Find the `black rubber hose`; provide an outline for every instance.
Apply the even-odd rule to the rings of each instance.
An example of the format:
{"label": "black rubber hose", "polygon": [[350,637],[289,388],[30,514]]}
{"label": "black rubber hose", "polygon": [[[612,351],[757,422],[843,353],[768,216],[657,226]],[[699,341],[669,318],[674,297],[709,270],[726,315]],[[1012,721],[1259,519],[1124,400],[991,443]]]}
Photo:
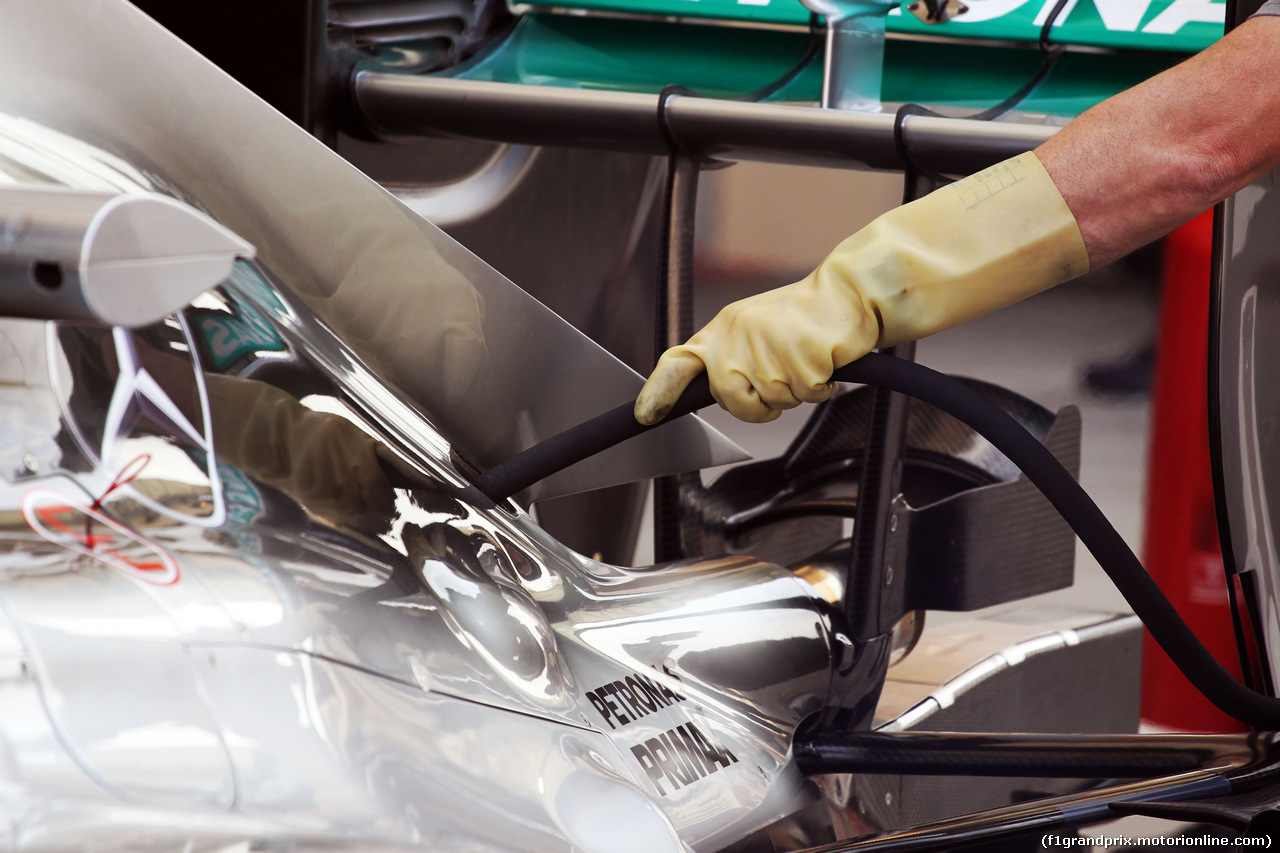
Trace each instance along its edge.
{"label": "black rubber hose", "polygon": [[[1258,694],[1238,682],[1198,640],[1099,508],[1050,451],[1008,414],[966,385],[926,367],[878,353],[873,353],[836,371],[832,380],[884,387],[925,401],[970,426],[1008,457],[1049,500],[1091,552],[1158,643],[1188,680],[1221,711],[1256,728],[1280,730],[1280,700]],[[497,465],[477,478],[476,486],[495,501],[501,501],[553,473],[649,429],[634,420],[630,402],[553,437]],[[692,383],[667,416],[668,421],[713,403],[705,373]]]}
{"label": "black rubber hose", "polygon": [[547,439],[505,460],[477,477],[474,484],[495,502],[501,502],[548,476],[613,446],[672,420],[710,405],[714,402],[706,375],[701,373],[683,393],[663,422],[652,426],[641,425],[634,419],[634,402],[626,403]]}
{"label": "black rubber hose", "polygon": [[1254,692],[1237,681],[1200,642],[1096,504],[1047,448],[1002,410],[961,383],[928,368],[873,353],[836,372],[836,379],[885,387],[923,400],[972,427],[1018,466],[1056,508],[1106,572],[1154,638],[1192,684],[1223,712],[1258,729],[1280,729],[1280,700]]}

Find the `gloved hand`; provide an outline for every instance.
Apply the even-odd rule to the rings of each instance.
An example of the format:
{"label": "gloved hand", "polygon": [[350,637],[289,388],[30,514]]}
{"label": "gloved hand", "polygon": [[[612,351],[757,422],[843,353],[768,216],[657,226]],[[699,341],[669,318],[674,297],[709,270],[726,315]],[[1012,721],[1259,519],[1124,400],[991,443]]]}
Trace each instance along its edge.
{"label": "gloved hand", "polygon": [[802,402],[820,402],[832,394],[831,373],[874,349],[923,337],[1010,304],[1088,271],[1088,254],[1072,213],[1034,153],[1026,152],[886,213],[843,242],[802,281],[730,304],[685,344],[664,353],[636,401],[635,418],[646,425],[662,420],[688,383],[705,368],[716,402],[743,421],[767,422]]}

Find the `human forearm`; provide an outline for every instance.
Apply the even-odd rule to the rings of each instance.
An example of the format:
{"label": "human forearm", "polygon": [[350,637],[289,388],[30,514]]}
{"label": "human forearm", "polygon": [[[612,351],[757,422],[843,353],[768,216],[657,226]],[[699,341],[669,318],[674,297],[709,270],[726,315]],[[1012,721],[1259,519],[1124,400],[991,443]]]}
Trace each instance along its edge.
{"label": "human forearm", "polygon": [[1243,187],[1280,161],[1280,86],[1273,84],[1280,72],[1280,17],[1253,18],[1203,53],[1103,103],[1078,118],[1035,151],[1077,219],[1093,268],[1110,262],[1164,234]]}

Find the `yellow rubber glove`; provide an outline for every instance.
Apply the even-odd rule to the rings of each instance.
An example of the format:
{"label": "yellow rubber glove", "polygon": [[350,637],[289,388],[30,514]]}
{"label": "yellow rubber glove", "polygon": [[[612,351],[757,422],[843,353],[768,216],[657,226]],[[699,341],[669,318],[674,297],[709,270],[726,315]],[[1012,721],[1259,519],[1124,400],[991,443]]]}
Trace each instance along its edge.
{"label": "yellow rubber glove", "polygon": [[688,383],[705,368],[717,403],[743,421],[767,422],[802,402],[820,402],[833,394],[832,372],[877,348],[917,339],[1010,304],[1088,271],[1088,255],[1073,215],[1035,154],[1026,152],[886,213],[843,242],[802,281],[732,303],[685,344],[664,353],[636,401],[635,418],[646,425],[662,420]]}

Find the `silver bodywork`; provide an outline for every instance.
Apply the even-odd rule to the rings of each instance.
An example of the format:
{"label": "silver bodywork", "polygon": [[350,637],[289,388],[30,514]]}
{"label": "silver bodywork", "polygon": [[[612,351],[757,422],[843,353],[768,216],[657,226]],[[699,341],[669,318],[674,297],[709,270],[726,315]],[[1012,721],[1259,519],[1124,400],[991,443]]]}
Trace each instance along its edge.
{"label": "silver bodywork", "polygon": [[[259,248],[257,262],[239,261],[227,282],[179,315],[139,331],[20,320],[0,320],[0,526],[0,841],[20,850],[211,849],[246,842],[347,849],[665,851],[717,849],[810,803],[819,795],[787,758],[794,727],[828,698],[833,643],[824,600],[787,570],[741,556],[632,572],[595,562],[563,548],[516,507],[483,510],[468,502],[451,450],[480,466],[635,393],[637,377],[121,1],[6,4],[0,59],[11,85],[0,98],[0,181],[118,192],[162,191],[201,208]],[[702,426],[679,426],[548,487],[547,494],[633,478],[733,458],[733,448]],[[57,46],[57,73],[32,73]]]}
{"label": "silver bodywork", "polygon": [[[1278,268],[1275,235],[1280,225],[1280,194],[1277,190],[1277,172],[1272,170],[1223,202],[1215,212],[1213,289],[1209,333],[1209,429],[1219,530],[1229,590],[1242,590],[1261,664],[1273,695],[1280,676],[1280,552],[1276,538],[1280,507],[1280,461],[1274,426],[1280,410],[1275,389],[1280,376],[1280,355],[1274,330],[1280,326],[1275,283]],[[1259,4],[1247,3],[1233,9],[1227,29],[1242,24]]]}
{"label": "silver bodywork", "polygon": [[[0,785],[0,843],[14,850],[153,850],[742,851],[796,849],[956,812],[933,788],[863,774],[825,791],[797,769],[797,728],[821,711],[870,726],[893,642],[888,634],[867,644],[844,635],[831,603],[793,572],[749,555],[698,559],[635,571],[575,554],[523,512],[528,502],[735,459],[736,448],[696,421],[672,426],[557,476],[500,507],[478,498],[466,475],[635,394],[640,378],[349,165],[257,100],[121,0],[54,0],[40,4],[4,3],[0,64],[15,85],[0,92],[0,184],[133,196],[148,192],[185,201],[255,246],[256,259],[237,261],[225,283],[161,322],[135,330],[71,321],[0,320]],[[597,322],[612,281],[630,280],[657,189],[655,163],[645,153],[604,154],[573,164],[574,153],[504,149],[453,189],[404,190],[414,209],[493,242],[520,229],[547,183],[568,162],[573,173],[611,176],[592,187],[628,210],[598,231],[629,238],[563,265],[595,288],[562,313]],[[1032,638],[942,684],[886,728],[981,716],[985,725],[1047,725],[1039,705],[991,698],[1055,677],[1047,659],[1058,656],[1096,683],[1133,684],[1123,656],[1072,633]],[[529,270],[557,269],[556,227],[543,222],[506,256],[530,255]],[[997,805],[1015,796],[1006,786],[965,785],[965,808]],[[544,280],[539,291],[572,302],[572,288]],[[1057,700],[1055,710],[1073,725],[1077,705]],[[1003,130],[1003,144],[1023,144],[1027,134]],[[1127,711],[1098,726],[1129,726]]]}
{"label": "silver bodywork", "polygon": [[[380,189],[375,184],[141,14],[121,3],[73,4],[74,15],[55,4],[13,4],[0,37],[0,61],[8,79],[21,82],[6,89],[0,110],[14,150],[45,146],[38,158],[55,158],[42,179],[94,190],[135,191],[157,187],[192,202],[257,247],[261,262],[321,316],[368,365],[409,394],[469,462],[484,467],[636,394],[640,379],[578,336],[567,335],[563,322]],[[628,448],[550,477],[529,500],[739,459],[742,453],[704,425],[689,423],[658,430]],[[56,74],[38,75],[52,44],[60,45]]]}
{"label": "silver bodywork", "polygon": [[1272,171],[1223,204],[1220,262],[1216,284],[1216,325],[1210,328],[1218,347],[1210,353],[1218,368],[1209,372],[1216,386],[1211,392],[1212,416],[1226,512],[1224,542],[1229,544],[1228,567],[1232,566],[1256,597],[1254,629],[1264,638],[1272,684],[1280,675],[1280,661],[1274,652],[1280,639],[1280,550],[1275,533],[1280,507],[1280,458],[1273,426],[1280,415],[1280,401],[1275,392],[1280,355],[1275,330],[1280,324],[1274,279],[1276,275],[1275,235],[1280,223],[1280,193],[1275,189],[1276,173]]}

